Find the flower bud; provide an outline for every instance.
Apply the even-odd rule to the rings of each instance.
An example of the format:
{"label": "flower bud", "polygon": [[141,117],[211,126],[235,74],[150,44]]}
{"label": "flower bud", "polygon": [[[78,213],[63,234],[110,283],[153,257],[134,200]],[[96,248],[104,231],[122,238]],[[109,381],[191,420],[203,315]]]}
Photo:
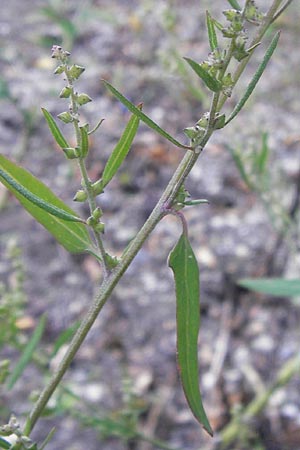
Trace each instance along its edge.
{"label": "flower bud", "polygon": [[69,123],[73,122],[73,118],[71,114],[70,113],[65,111],[65,112],[60,113],[57,117],[63,122],[65,123]]}
{"label": "flower bud", "polygon": [[100,207],[97,207],[92,213],[93,218],[98,221],[102,216],[103,214],[103,212]]}
{"label": "flower bud", "polygon": [[103,186],[102,179],[100,179],[92,184],[93,194],[95,197],[103,192]]}
{"label": "flower bud", "polygon": [[63,88],[59,95],[60,98],[69,98],[71,94],[72,90],[69,86],[67,86]]}
{"label": "flower bud", "polygon": [[200,127],[204,127],[203,128],[207,127],[209,120],[209,112],[207,112],[203,114],[196,124],[197,125]]}
{"label": "flower bud", "polygon": [[63,50],[61,46],[55,45],[53,45],[51,51],[51,57],[54,58],[60,58],[62,54]]}
{"label": "flower bud", "polygon": [[55,45],[53,45],[51,51],[52,51],[51,56],[53,58],[55,58],[65,63],[70,55],[70,52],[66,51],[63,50],[61,46]]}
{"label": "flower bud", "polygon": [[214,129],[219,129],[223,128],[225,124],[226,118],[225,114],[221,114],[217,113],[215,118]]}
{"label": "flower bud", "polygon": [[64,72],[65,68],[65,67],[64,65],[60,65],[55,69],[54,73],[55,75],[58,74],[62,74]]}
{"label": "flower bud", "polygon": [[94,229],[96,232],[103,233],[104,233],[105,229],[105,226],[103,222],[101,222],[97,223],[94,227]]}
{"label": "flower bud", "polygon": [[228,21],[232,22],[238,20],[242,20],[242,18],[241,14],[238,10],[232,9],[227,9],[229,10],[224,10],[223,13]]}
{"label": "flower bud", "polygon": [[73,199],[73,201],[82,202],[86,201],[87,199],[87,195],[85,191],[83,190],[78,190],[75,195]]}
{"label": "flower bud", "polygon": [[234,85],[231,74],[229,73],[227,73],[223,79],[222,82],[222,90],[224,94],[228,97],[230,97],[232,93],[233,85]]}
{"label": "flower bud", "polygon": [[119,262],[118,258],[116,256],[112,256],[106,252],[105,257],[106,255],[106,260],[109,267],[111,269],[115,268],[118,264]]}
{"label": "flower bud", "polygon": [[81,106],[87,103],[92,101],[91,96],[90,98],[87,94],[83,93],[77,96],[77,103]]}
{"label": "flower bud", "polygon": [[260,24],[263,19],[264,15],[259,11],[257,5],[256,7],[255,1],[252,0],[248,2],[247,5],[245,13],[245,17],[247,21],[255,25],[260,25]]}
{"label": "flower bud", "polygon": [[197,133],[197,130],[196,132],[195,127],[188,127],[183,130],[186,135],[189,139],[192,139],[196,137]]}
{"label": "flower bud", "polygon": [[74,79],[78,79],[80,76],[85,70],[85,68],[81,66],[77,65],[73,64],[75,65],[72,65],[68,72],[70,77]]}
{"label": "flower bud", "polygon": [[93,228],[97,225],[97,221],[93,218],[95,217],[90,216],[87,220],[86,222],[88,226],[92,227]]}

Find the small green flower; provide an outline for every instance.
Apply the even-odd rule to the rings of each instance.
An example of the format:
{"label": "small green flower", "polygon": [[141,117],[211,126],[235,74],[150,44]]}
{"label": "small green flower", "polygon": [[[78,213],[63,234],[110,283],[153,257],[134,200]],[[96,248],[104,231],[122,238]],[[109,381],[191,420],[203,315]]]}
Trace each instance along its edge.
{"label": "small green flower", "polygon": [[255,25],[260,25],[263,19],[264,15],[264,14],[259,11],[257,6],[256,5],[254,0],[252,0],[248,2],[245,13],[245,17],[247,21]]}
{"label": "small green flower", "polygon": [[61,46],[55,45],[53,45],[51,51],[51,57],[57,59],[62,62],[65,63],[66,63],[70,55],[70,52],[63,50]]}
{"label": "small green flower", "polygon": [[69,76],[73,79],[78,79],[80,76],[85,70],[85,68],[81,66],[75,64],[73,65],[72,65],[68,71]]}
{"label": "small green flower", "polygon": [[77,101],[78,105],[82,106],[83,105],[92,101],[91,96],[90,98],[87,94],[83,93],[77,96]]}
{"label": "small green flower", "polygon": [[65,111],[65,112],[60,113],[57,117],[63,122],[65,123],[69,123],[73,122],[74,118],[73,117],[70,113]]}
{"label": "small green flower", "polygon": [[83,190],[78,190],[75,195],[73,199],[73,201],[82,202],[86,201],[87,199],[87,195],[85,191]]}
{"label": "small green flower", "polygon": [[71,87],[67,86],[63,88],[59,95],[60,98],[69,98],[71,94],[72,90]]}

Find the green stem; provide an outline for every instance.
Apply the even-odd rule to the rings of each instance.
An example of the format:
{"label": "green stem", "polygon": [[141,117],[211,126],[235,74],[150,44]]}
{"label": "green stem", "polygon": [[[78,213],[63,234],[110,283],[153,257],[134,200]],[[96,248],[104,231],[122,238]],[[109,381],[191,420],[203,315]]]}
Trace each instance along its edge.
{"label": "green stem", "polygon": [[[275,15],[283,0],[274,0],[270,8],[258,30],[251,42],[249,48],[253,47],[260,42],[262,38],[265,34],[270,25],[273,21]],[[233,87],[236,85],[243,72],[248,64],[248,63],[252,56],[253,52],[251,52],[250,55],[243,59],[238,65],[232,77],[233,83]],[[223,94],[220,99],[217,110],[220,111],[224,105],[227,99],[227,97]]]}
{"label": "green stem", "polygon": [[[79,127],[79,121],[77,117],[78,113],[78,106],[74,90],[72,77],[71,79],[68,68],[66,64],[65,69],[65,73],[68,83],[71,90],[70,98],[71,102],[71,111],[74,116],[73,120],[73,124],[75,132],[77,145],[79,147],[81,144],[81,135]],[[78,163],[84,185],[83,188],[86,193],[90,211],[90,214],[92,214],[96,207],[96,203],[92,187],[92,183],[88,175],[84,158],[79,158]],[[100,232],[94,229],[93,230],[94,237],[101,257],[100,262],[102,267],[104,278],[107,278],[110,270],[107,261],[106,254]]]}
{"label": "green stem", "polygon": [[[84,189],[86,193],[91,215],[96,208],[96,202],[94,197],[92,188],[92,184],[88,176],[88,175],[84,159],[79,157],[78,163],[83,181]],[[100,253],[101,258],[101,262],[104,275],[104,279],[108,276],[109,272],[109,268],[107,263],[106,254],[101,236],[99,232],[93,229],[94,236]]]}
{"label": "green stem", "polygon": [[114,288],[149,235],[161,219],[165,214],[165,205],[176,195],[179,188],[187,174],[186,168],[190,167],[191,161],[195,162],[195,153],[191,151],[187,151],[184,157],[154,209],[144,225],[130,244],[127,249],[118,265],[103,282],[99,292],[83,320],[79,328],[73,338],[66,353],[57,370],[53,375],[49,382],[40,395],[40,396],[30,413],[24,429],[24,434],[29,435],[36,423],[51,396],[60,382],[81,345],[101,310],[110,296]]}
{"label": "green stem", "polygon": [[284,11],[293,1],[294,0],[287,0],[286,2],[278,11],[274,16],[271,23],[272,23],[278,19],[278,18]]}
{"label": "green stem", "polygon": [[[72,361],[74,357],[103,307],[109,298],[113,290],[144,243],[157,224],[166,215],[166,209],[170,208],[181,186],[200,155],[192,151],[187,151],[158,202],[147,220],[125,251],[118,265],[108,276],[103,282],[98,293],[78,329],[71,342],[67,351],[58,368],[41,394],[29,415],[24,430],[25,435],[29,435],[36,423],[51,396],[56,389]],[[202,147],[204,147],[214,130],[205,136],[202,143]]]}

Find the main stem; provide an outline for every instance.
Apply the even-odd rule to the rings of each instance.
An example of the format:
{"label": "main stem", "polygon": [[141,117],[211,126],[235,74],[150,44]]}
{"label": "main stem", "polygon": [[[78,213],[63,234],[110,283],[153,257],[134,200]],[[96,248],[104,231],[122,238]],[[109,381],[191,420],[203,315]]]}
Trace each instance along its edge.
{"label": "main stem", "polygon": [[58,368],[47,385],[41,393],[28,418],[24,428],[24,434],[29,435],[51,396],[60,382],[81,345],[101,310],[110,296],[114,288],[136,255],[151,232],[166,213],[164,208],[170,204],[177,194],[178,190],[196,161],[199,155],[191,151],[187,151],[165,190],[148,219],[124,253],[122,258],[119,264],[103,282],[101,286],[98,294],[95,298],[92,305],[86,314],[71,342],[67,351]]}

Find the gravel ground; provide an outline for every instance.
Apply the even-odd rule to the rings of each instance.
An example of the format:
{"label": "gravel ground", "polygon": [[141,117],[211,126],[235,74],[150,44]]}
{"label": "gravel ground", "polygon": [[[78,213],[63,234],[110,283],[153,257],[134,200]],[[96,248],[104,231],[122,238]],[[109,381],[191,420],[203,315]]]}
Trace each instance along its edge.
{"label": "gravel ground", "polygon": [[[55,436],[47,449],[96,450],[147,450],[160,448],[152,443],[106,437],[79,424],[72,415],[85,412],[88,403],[98,417],[112,411],[112,417],[118,417],[125,391],[124,382],[130,380],[137,404],[143,409],[139,422],[142,432],[166,441],[169,445],[182,450],[219,449],[218,437],[234,413],[272,383],[283,364],[299,351],[299,302],[288,299],[274,299],[248,292],[238,287],[235,281],[241,277],[273,275],[299,277],[299,239],[280,239],[269,217],[268,206],[279,203],[288,210],[295,199],[300,173],[299,94],[299,10],[295,1],[279,23],[282,33],[278,49],[248,106],[230,126],[213,137],[190,176],[187,187],[194,198],[207,198],[210,204],[185,210],[190,238],[200,266],[202,314],[199,351],[202,392],[212,426],[219,431],[212,440],[203,433],[187,408],[177,375],[175,356],[176,335],[173,279],[166,263],[167,257],[181,231],[175,218],[166,218],[157,227],[135,259],[89,334],[65,379],[65,386],[85,401],[85,407],[73,406],[65,417],[46,418],[36,429],[33,437],[41,441],[52,426],[58,426]],[[225,1],[104,0],[68,1],[62,7],[58,1],[12,0],[0,11],[1,77],[6,80],[18,105],[3,99],[0,103],[0,126],[1,152],[13,158],[22,156],[22,164],[40,178],[68,203],[81,181],[75,166],[70,167],[55,146],[40,113],[40,105],[57,114],[67,106],[57,96],[64,82],[52,74],[54,66],[50,56],[51,45],[61,41],[63,29],[57,21],[50,19],[43,8],[50,5],[75,25],[74,43],[66,33],[62,45],[72,45],[73,61],[88,68],[79,83],[94,101],[86,107],[86,118],[93,123],[105,116],[101,131],[94,137],[88,165],[91,177],[98,177],[127,119],[127,113],[102,87],[101,78],[108,79],[136,103],[144,101],[144,111],[182,141],[182,129],[194,123],[207,108],[207,99],[197,103],[178,73],[171,51],[197,59],[206,58],[208,50],[205,34],[205,11],[207,7],[219,18],[229,4]],[[25,290],[28,297],[26,314],[35,324],[42,313],[47,312],[48,321],[43,343],[45,353],[62,330],[81,318],[88,306],[99,282],[98,268],[89,255],[73,256],[68,254],[10,198],[8,207],[2,210],[0,226],[1,278],[6,280],[8,267],[5,253],[6,241],[16,237],[22,250],[26,275]],[[147,218],[183,154],[142,126],[118,180],[112,182],[101,200],[106,225],[105,242],[113,254],[119,255]],[[249,440],[229,447],[238,450],[300,450],[300,377],[294,377],[285,387],[276,391],[262,412],[249,422]],[[257,148],[262,132],[268,132],[271,151],[270,163],[273,191],[261,202],[243,182],[226,146],[239,147],[249,156]],[[19,417],[28,410],[28,394],[44,385],[45,377],[33,365],[28,367],[12,392],[3,392],[4,417],[11,410]],[[23,129],[21,109],[31,112],[35,122],[29,137]],[[241,93],[263,53],[261,48],[237,89]],[[174,28],[168,33],[166,26],[175,19]],[[67,397],[61,391],[56,400]],[[58,363],[53,360],[50,370]],[[191,74],[190,83],[196,82]]]}

